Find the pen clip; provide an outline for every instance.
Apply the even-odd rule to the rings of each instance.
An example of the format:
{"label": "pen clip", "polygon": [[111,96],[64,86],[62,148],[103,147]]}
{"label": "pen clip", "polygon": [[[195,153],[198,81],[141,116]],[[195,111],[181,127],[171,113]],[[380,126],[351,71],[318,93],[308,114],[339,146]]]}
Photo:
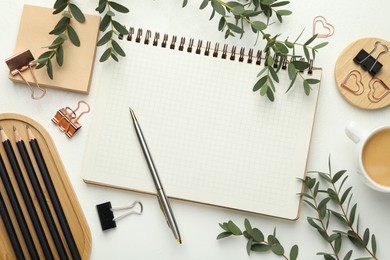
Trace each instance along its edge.
{"label": "pen clip", "polygon": [[168,226],[169,226],[170,229],[171,227],[169,223],[168,218],[165,211],[164,211],[161,200],[160,196],[157,195],[157,199],[161,210],[163,214]]}

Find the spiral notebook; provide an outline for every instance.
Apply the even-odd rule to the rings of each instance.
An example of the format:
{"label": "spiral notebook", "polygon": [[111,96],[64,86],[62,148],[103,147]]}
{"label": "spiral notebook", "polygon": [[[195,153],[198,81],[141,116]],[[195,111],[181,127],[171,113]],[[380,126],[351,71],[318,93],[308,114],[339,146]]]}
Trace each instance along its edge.
{"label": "spiral notebook", "polygon": [[[252,90],[257,74],[263,67],[264,61],[256,51],[240,49],[234,46],[214,44],[166,35],[160,37],[159,33],[136,31],[130,30],[130,35],[121,42],[127,56],[118,63],[114,62],[104,64],[93,102],[94,106],[83,165],[83,178],[85,182],[152,194],[156,192],[144,155],[139,144],[129,112],[129,106],[135,111],[167,195],[171,198],[291,219],[298,217],[302,184],[297,178],[303,178],[305,173],[319,89],[319,85],[314,86],[310,96],[306,96],[300,83],[285,94],[290,82],[286,71],[279,71],[280,83],[275,94],[275,101],[271,102]],[[321,69],[311,69],[310,74],[304,71],[305,77],[321,78]]]}

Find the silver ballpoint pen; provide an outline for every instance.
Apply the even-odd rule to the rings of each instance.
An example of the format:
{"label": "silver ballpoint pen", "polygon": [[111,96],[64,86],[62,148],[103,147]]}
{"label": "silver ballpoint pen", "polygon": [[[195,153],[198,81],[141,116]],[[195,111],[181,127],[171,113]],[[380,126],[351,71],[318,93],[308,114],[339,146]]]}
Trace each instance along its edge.
{"label": "silver ballpoint pen", "polygon": [[145,140],[143,135],[139,124],[133,110],[129,107],[130,114],[132,118],[137,135],[144,154],[146,160],[150,170],[152,177],[154,183],[157,191],[157,197],[162,211],[164,215],[168,225],[172,231],[175,238],[180,245],[182,242],[178,228],[168,199],[165,193],[161,182],[156,169],[153,162],[152,158]]}

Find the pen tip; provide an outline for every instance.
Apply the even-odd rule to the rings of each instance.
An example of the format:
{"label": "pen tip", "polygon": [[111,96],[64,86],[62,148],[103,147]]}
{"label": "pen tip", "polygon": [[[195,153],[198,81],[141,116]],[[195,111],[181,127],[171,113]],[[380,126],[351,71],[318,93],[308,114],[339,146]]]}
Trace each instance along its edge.
{"label": "pen tip", "polygon": [[177,238],[177,243],[180,244],[182,244],[182,240],[179,238],[178,240]]}

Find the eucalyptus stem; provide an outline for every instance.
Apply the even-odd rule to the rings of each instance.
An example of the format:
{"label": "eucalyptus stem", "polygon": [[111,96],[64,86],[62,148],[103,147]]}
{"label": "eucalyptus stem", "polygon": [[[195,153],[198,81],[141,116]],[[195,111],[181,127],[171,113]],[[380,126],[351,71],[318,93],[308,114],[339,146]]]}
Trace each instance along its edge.
{"label": "eucalyptus stem", "polygon": [[58,14],[62,12],[62,17],[51,32],[48,34],[57,35],[56,39],[52,43],[51,45],[47,47],[49,50],[40,55],[36,61],[37,65],[36,67],[37,69],[45,67],[47,68],[47,73],[50,78],[53,79],[52,59],[56,56],[57,65],[62,66],[64,61],[64,50],[63,46],[64,42],[69,39],[75,47],[80,47],[80,41],[78,36],[71,24],[71,20],[75,19],[76,20],[81,23],[85,23],[85,17],[81,10],[74,4],[69,0],[57,0],[53,5],[54,10],[53,14]]}
{"label": "eucalyptus stem", "polygon": [[362,245],[363,245],[365,251],[372,256],[372,258],[376,260],[378,259],[375,255],[365,244],[363,240],[353,226],[349,219],[345,209],[344,208],[343,203],[341,203],[340,196],[338,191],[334,183],[332,183],[333,190],[335,193],[337,197],[337,203],[339,207],[342,212],[342,216],[343,215],[348,226],[360,243]]}
{"label": "eucalyptus stem", "polygon": [[[330,236],[328,232],[328,228],[325,224],[322,217],[321,216],[321,212],[320,214],[318,210],[317,212],[318,220],[320,223],[325,235],[325,239],[332,249],[333,253],[337,260],[339,260],[340,259],[337,251],[332,243],[333,242],[329,240]],[[318,209],[319,207],[319,206],[316,199],[316,195],[310,187],[310,193],[313,198],[312,200],[314,203],[315,208]]]}

